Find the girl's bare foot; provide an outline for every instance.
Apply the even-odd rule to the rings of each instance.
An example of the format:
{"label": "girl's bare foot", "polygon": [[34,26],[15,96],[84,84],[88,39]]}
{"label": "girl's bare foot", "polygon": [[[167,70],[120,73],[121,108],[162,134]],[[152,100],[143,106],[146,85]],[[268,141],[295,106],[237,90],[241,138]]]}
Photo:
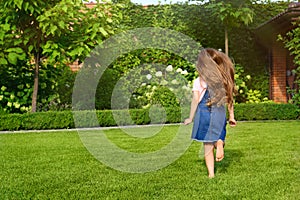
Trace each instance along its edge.
{"label": "girl's bare foot", "polygon": [[208,178],[211,179],[215,177],[214,175],[208,175]]}
{"label": "girl's bare foot", "polygon": [[222,140],[218,140],[216,143],[216,160],[217,162],[221,161],[224,157],[224,144]]}

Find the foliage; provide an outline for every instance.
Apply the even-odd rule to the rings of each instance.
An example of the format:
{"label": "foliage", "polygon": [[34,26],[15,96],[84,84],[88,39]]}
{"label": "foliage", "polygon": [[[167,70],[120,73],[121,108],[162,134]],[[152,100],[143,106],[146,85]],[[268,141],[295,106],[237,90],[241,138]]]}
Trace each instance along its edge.
{"label": "foliage", "polygon": [[284,120],[299,119],[299,112],[300,110],[295,105],[291,104],[286,104],[264,103],[256,103],[254,104],[239,104],[235,105],[235,116],[237,120],[245,121],[250,120]]}
{"label": "foliage", "polygon": [[[243,66],[245,71],[252,76],[257,76],[266,72],[267,61],[265,57],[266,53],[265,47],[260,44],[254,32],[255,28],[282,12],[287,8],[289,2],[267,2],[263,3],[255,3],[249,4],[249,8],[254,12],[253,22],[247,26],[240,24],[240,27],[236,27],[228,30],[228,35],[230,35],[230,44],[229,42],[230,56],[234,59],[235,63],[238,63]],[[185,34],[188,35],[197,41],[200,42],[203,47],[210,47],[225,50],[224,43],[225,43],[223,35],[224,35],[224,26],[220,20],[216,20],[216,18],[211,16],[210,10],[205,8],[203,5],[189,5],[185,4],[183,5],[173,5],[172,8],[177,18],[183,20],[185,24],[185,29],[181,31]]]}
{"label": "foliage", "polygon": [[182,107],[186,106],[190,104],[191,94],[191,82],[188,82],[186,77],[188,74],[186,70],[183,71],[181,68],[177,68],[177,70],[173,69],[172,65],[170,65],[161,71],[154,71],[146,75],[146,78],[154,80],[154,84],[145,84],[138,92],[134,94],[133,100],[139,105],[137,108],[146,108],[157,104],[163,107]]}
{"label": "foliage", "polygon": [[[129,86],[139,87],[143,83],[139,73],[145,73],[146,76],[151,70],[152,77],[156,77],[155,73],[159,71],[167,72],[163,69],[156,71],[157,66],[174,66],[174,70],[178,68],[186,73],[186,78],[189,80],[193,80],[195,73],[187,73],[188,70],[194,72],[193,63],[189,63],[188,61],[172,52],[160,49],[149,48],[145,48],[132,51],[129,53],[122,55],[109,66],[108,70],[110,70],[115,76],[113,83],[117,83],[118,79],[122,79],[124,90],[128,90],[131,99],[129,103],[127,98],[122,97],[118,97],[118,101],[123,98],[123,103],[119,104],[118,110],[130,104],[130,108],[139,108],[148,107],[151,105],[158,104],[169,107],[176,106],[178,107],[179,100],[177,100],[167,86],[156,83],[153,78],[151,83],[146,85],[134,91],[130,91],[135,89]],[[160,27],[180,31],[184,29],[184,23],[180,20],[177,19],[171,5],[167,5],[159,7],[154,6],[150,6],[146,8],[132,4],[127,4],[123,10],[124,20],[121,25],[124,30],[130,29],[148,27]],[[97,90],[96,96],[102,95],[102,99],[107,101],[106,106],[97,106],[98,105],[103,104],[96,98],[96,108],[102,108],[110,109],[110,98],[113,90],[115,89],[112,83],[109,91],[106,92],[107,96],[105,97],[101,94],[102,90]],[[179,42],[170,36],[168,41],[164,41],[167,36],[163,38],[157,38],[155,42],[158,44],[164,44],[167,46],[179,44],[177,43]],[[196,55],[199,49],[193,49]],[[191,52],[188,48],[182,50],[184,51]],[[102,76],[105,80],[106,73]]]}
{"label": "foliage", "polygon": [[[116,107],[113,107],[113,109],[123,109],[129,106],[131,108],[148,108],[154,105],[159,105],[163,107],[171,107],[169,108],[184,106],[189,104],[191,97],[191,87],[187,80],[185,76],[188,74],[186,70],[183,71],[180,67],[176,70],[170,65],[165,68],[161,66],[145,65],[142,67],[136,68],[124,75],[116,86],[117,90],[118,98],[113,97],[112,101]],[[124,100],[119,101],[123,96]]]}
{"label": "foliage", "polygon": [[221,21],[223,24],[225,28],[225,51],[226,55],[229,55],[228,50],[228,29],[232,29],[235,27],[239,27],[241,23],[242,24],[248,25],[249,24],[253,21],[253,15],[254,13],[249,7],[245,1],[239,1],[234,3],[230,1],[229,3],[223,1],[219,1],[217,2],[213,0],[211,1],[210,1],[206,7],[208,9],[211,11],[213,17],[218,17]]}
{"label": "foliage", "polygon": [[[48,98],[41,99],[38,103],[38,111],[49,111],[47,110],[53,111],[66,110],[71,109],[72,98],[72,91],[76,74],[76,73],[72,71],[69,67],[65,67],[63,68],[58,68],[57,67],[55,71],[47,70],[41,70],[40,77],[41,81],[44,82],[39,86],[41,86],[45,85],[43,83],[47,81],[47,86],[46,88],[42,88],[38,91],[40,91],[40,96],[44,96]],[[53,90],[56,92],[55,93],[51,95],[47,95],[47,90]],[[49,85],[52,85],[52,88],[49,87]]]}
{"label": "foliage", "polygon": [[253,0],[252,3],[253,4],[250,4],[251,9],[254,11],[255,15],[255,17],[252,24],[252,27],[256,27],[260,25],[269,20],[275,16],[283,12],[287,9],[290,2],[291,1],[279,1],[261,0]]}
{"label": "foliage", "polygon": [[[30,105],[30,101],[32,92],[32,86],[31,82],[32,76],[32,71],[28,70],[27,67],[15,67],[11,66],[7,68],[0,64],[0,72],[1,76],[0,83],[0,108],[5,112],[11,113],[16,112],[20,113],[29,111],[31,109]],[[26,66],[26,62],[23,62],[24,66]]]}
{"label": "foliage", "polygon": [[[139,108],[148,108],[154,105],[159,105],[163,107],[176,107],[185,106],[190,104],[192,87],[192,81],[196,78],[197,74],[194,68],[194,73],[190,73],[186,70],[182,70],[179,66],[176,70],[172,65],[168,65],[165,69],[163,66],[143,65],[140,67],[137,66],[120,77],[113,69],[107,69],[101,78],[98,87],[96,97],[96,109],[110,109]],[[268,97],[268,78],[266,77],[258,78],[260,77],[253,77],[245,72],[241,65],[235,64],[235,82],[238,92],[235,98],[235,103],[252,103],[269,102]],[[118,97],[112,97],[116,99],[110,99],[115,89],[115,94],[119,94]],[[260,83],[253,86],[253,79],[258,79],[255,81]],[[116,105],[118,105],[112,108],[111,101]]]}
{"label": "foliage", "polygon": [[296,105],[300,106],[300,25],[297,25],[297,27],[286,34],[286,36],[279,36],[279,40],[281,40],[284,42],[285,46],[291,53],[294,57],[294,63],[296,66],[296,70],[295,68],[292,72],[292,74],[294,74],[296,78],[294,82],[296,85],[296,87],[294,88],[288,88],[288,92],[292,95],[292,103],[296,104]]}
{"label": "foliage", "polygon": [[[2,88],[0,91],[0,106],[5,112],[14,113],[25,113],[31,111],[31,99],[33,87],[32,84],[33,71],[24,64],[24,67],[11,67],[7,69],[3,66],[0,66],[0,74],[4,77],[0,81],[0,88]],[[38,106],[39,111],[55,110],[68,109],[71,102],[71,94],[74,80],[76,74],[71,71],[69,67],[60,68],[56,68],[56,70],[52,70],[45,67],[45,68],[40,69],[39,79],[40,79],[39,89]]]}
{"label": "foliage", "polygon": [[95,107],[97,110],[101,110],[110,109],[111,107],[111,97],[115,86],[120,77],[120,75],[116,70],[110,69],[106,69],[108,70],[105,70],[99,81],[96,91],[95,102]]}
{"label": "foliage", "polygon": [[[7,130],[13,131],[20,130],[29,130],[60,129],[84,127],[108,127],[122,125],[131,125],[135,124],[142,125],[159,123],[180,123],[189,116],[189,108],[167,108],[155,107],[151,107],[147,109],[114,110],[116,111],[109,110],[89,111],[76,111],[80,118],[75,127],[73,115],[72,111],[53,111],[32,113],[20,114],[6,114],[0,115],[0,130],[4,131]],[[296,105],[290,104],[260,103],[255,104],[235,104],[235,118],[240,121],[255,120],[295,120],[300,118],[300,111]],[[96,113],[99,122],[95,122],[89,119]],[[128,113],[129,111],[130,118],[128,118]]]}
{"label": "foliage", "polygon": [[[183,33],[194,39],[205,47],[212,47],[218,49],[223,49],[224,39],[222,35],[223,23],[211,17],[211,12],[202,5],[176,4],[144,7],[132,4],[127,1],[115,1],[123,4],[121,11],[118,4],[100,4],[90,10],[84,8],[81,1],[68,1],[70,0],[45,2],[40,0],[28,1],[15,1],[9,0],[0,2],[1,22],[0,27],[0,87],[4,86],[6,94],[2,91],[0,95],[0,106],[3,112],[24,112],[31,109],[30,103],[33,90],[33,83],[36,53],[41,49],[39,67],[40,76],[39,93],[37,105],[37,110],[59,110],[65,108],[70,108],[70,95],[74,78],[70,73],[65,71],[67,64],[77,59],[81,62],[93,47],[114,33],[135,28],[152,26],[169,28]],[[254,11],[253,23],[248,27],[242,24],[241,26],[228,31],[231,37],[230,49],[232,58],[244,67],[245,75],[251,74],[251,81],[247,81],[247,87],[254,92],[248,96],[257,100],[255,90],[260,90],[262,98],[267,96],[267,85],[265,77],[265,67],[267,62],[264,58],[263,48],[257,45],[253,29],[273,17],[287,8],[288,2],[277,2],[262,1],[249,4],[249,8]],[[146,63],[160,63],[165,66],[172,65],[175,69],[180,68],[189,72],[187,78],[190,82],[195,76],[193,65],[171,53],[155,49],[144,49],[121,56],[110,68],[114,77],[107,77],[115,81],[132,69]],[[104,88],[99,87],[98,91],[104,89],[105,93],[97,92],[97,99],[105,99],[105,104],[100,100],[96,102],[96,108],[106,109],[110,107],[109,96],[114,88],[111,84],[106,86],[100,83]],[[10,102],[18,107],[18,103],[25,99],[26,103],[22,103],[20,108],[25,107],[24,111],[13,107],[8,107],[6,103]],[[41,40],[41,48],[37,48],[39,36]],[[23,92],[22,98],[17,96],[18,92]],[[26,90],[18,89],[19,84],[23,86]],[[240,1],[224,1],[225,3],[236,2],[240,3]],[[110,10],[111,15],[106,15],[106,10]],[[14,97],[14,101],[10,100],[11,93]],[[246,102],[247,95],[241,98]],[[263,88],[257,87],[263,82]],[[78,13],[78,8],[85,11]],[[61,79],[65,79],[66,83],[62,83]],[[59,76],[60,73],[66,75]]]}
{"label": "foliage", "polygon": [[[248,76],[244,71],[243,67],[240,65],[236,64],[235,67],[235,81],[237,92],[235,99],[235,102],[238,103],[244,103],[242,102],[251,103],[255,103],[266,102],[268,101],[267,94],[262,92],[265,88],[263,87],[258,88],[252,87],[250,87],[255,89],[249,89],[249,85],[252,81],[252,77],[248,74]],[[264,86],[268,84],[262,84],[259,86]]]}
{"label": "foliage", "polygon": [[[92,9],[86,8],[81,0],[72,1],[68,0],[59,0],[48,2],[39,0],[29,1],[18,0],[18,1],[9,0],[0,2],[0,23],[0,47],[1,51],[0,58],[0,65],[5,65],[6,68],[10,67],[17,68],[24,65],[24,61],[27,61],[24,67],[30,69],[34,75],[32,83],[26,82],[26,84],[32,85],[32,112],[36,111],[40,70],[51,71],[55,71],[60,68],[63,68],[77,59],[81,60],[85,58],[91,50],[94,47],[110,35],[114,33],[115,26],[120,18],[118,11],[118,5],[112,4],[98,4]],[[55,94],[54,86],[54,93],[47,94],[50,99],[48,103],[52,101],[51,95]],[[44,81],[40,83],[46,84]],[[44,104],[46,102],[39,102]]]}

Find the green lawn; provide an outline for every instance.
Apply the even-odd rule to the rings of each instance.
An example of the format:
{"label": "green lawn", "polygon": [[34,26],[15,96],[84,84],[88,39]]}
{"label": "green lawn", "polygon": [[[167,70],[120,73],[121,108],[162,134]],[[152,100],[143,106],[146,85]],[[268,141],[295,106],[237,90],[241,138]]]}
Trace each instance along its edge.
{"label": "green lawn", "polygon": [[[115,170],[103,164],[91,155],[81,141],[77,131],[40,132],[5,134],[0,134],[0,199],[148,199],[294,199],[299,199],[300,193],[300,175],[299,171],[300,163],[300,121],[271,121],[267,122],[240,122],[236,128],[228,128],[225,150],[225,159],[216,165],[216,178],[208,179],[203,157],[199,154],[200,144],[194,141],[180,158],[166,167],[156,171],[144,173],[128,173]],[[158,150],[170,142],[178,130],[178,125],[166,126],[157,134],[149,138],[131,138],[118,129],[105,130],[107,137],[120,147],[129,151],[143,153]],[[129,128],[129,131],[147,133],[156,127]],[[191,126],[186,126],[187,138]]]}

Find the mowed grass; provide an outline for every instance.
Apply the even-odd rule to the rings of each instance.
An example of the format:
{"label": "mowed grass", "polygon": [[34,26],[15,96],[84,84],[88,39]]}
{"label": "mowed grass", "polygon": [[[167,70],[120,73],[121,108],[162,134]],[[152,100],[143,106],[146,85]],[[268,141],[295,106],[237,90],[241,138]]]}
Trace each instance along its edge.
{"label": "mowed grass", "polygon": [[[299,155],[300,151],[300,121],[269,121],[267,122],[240,122],[236,128],[228,128],[225,150],[225,157],[223,161],[216,164],[216,177],[212,179],[207,179],[207,173],[203,157],[199,152],[201,144],[197,142],[193,142],[181,157],[166,167],[156,171],[144,173],[128,173],[115,170],[103,164],[91,155],[81,141],[77,131],[40,132],[5,134],[0,134],[0,199],[148,199],[294,199],[299,199],[300,193]],[[135,138],[129,136],[119,129],[104,130],[107,137],[121,148],[129,151],[142,153],[156,151],[168,144],[176,134],[179,126],[166,126],[157,134],[148,138]],[[144,132],[153,131],[154,127],[130,128],[134,132]],[[188,133],[192,126],[186,126]],[[186,137],[191,137],[189,132]]]}

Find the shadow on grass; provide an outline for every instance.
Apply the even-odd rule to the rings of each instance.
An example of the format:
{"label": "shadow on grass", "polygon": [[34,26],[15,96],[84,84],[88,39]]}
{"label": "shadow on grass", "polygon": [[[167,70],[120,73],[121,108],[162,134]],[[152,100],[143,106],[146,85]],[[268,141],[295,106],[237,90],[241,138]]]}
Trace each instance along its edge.
{"label": "shadow on grass", "polygon": [[224,159],[220,162],[215,162],[215,172],[218,173],[223,173],[227,172],[228,167],[232,164],[235,163],[235,164],[239,164],[241,157],[243,157],[243,155],[242,151],[238,150],[228,149],[225,148],[225,155]]}
{"label": "shadow on grass", "polygon": [[[229,166],[233,164],[233,163],[238,164],[240,163],[240,160],[243,155],[242,151],[238,150],[228,149],[225,148],[225,155],[224,159],[220,162],[215,162],[215,173],[226,173]],[[206,167],[205,161],[203,156],[203,162],[202,162],[204,167]]]}

